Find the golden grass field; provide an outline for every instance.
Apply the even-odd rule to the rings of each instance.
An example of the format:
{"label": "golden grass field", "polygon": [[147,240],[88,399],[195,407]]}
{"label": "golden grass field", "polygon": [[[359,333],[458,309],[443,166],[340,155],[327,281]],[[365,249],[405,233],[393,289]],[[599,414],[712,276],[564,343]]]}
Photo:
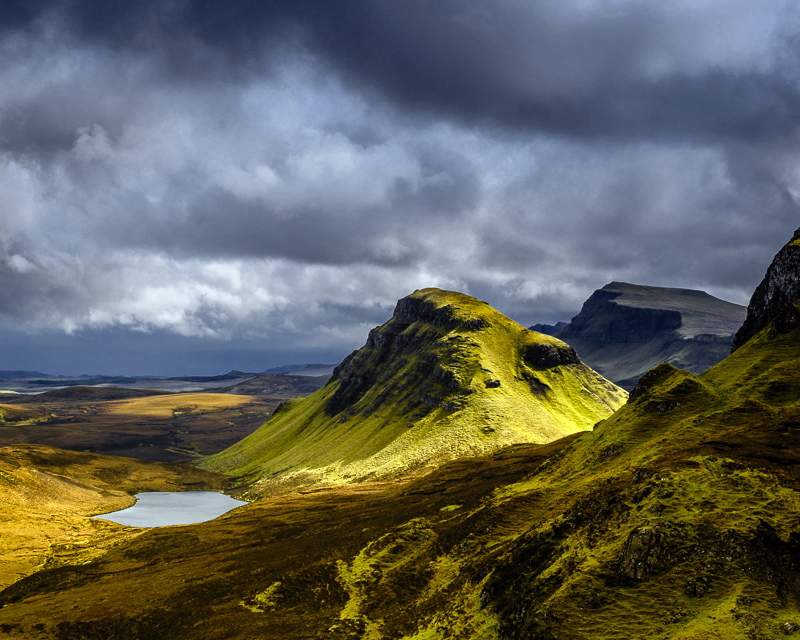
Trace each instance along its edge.
{"label": "golden grass field", "polygon": [[137,416],[160,419],[168,419],[178,416],[196,414],[213,414],[234,409],[240,409],[250,406],[259,401],[256,397],[250,396],[213,393],[182,393],[175,394],[152,396],[114,401],[110,401],[105,409],[105,415],[114,415]]}
{"label": "golden grass field", "polygon": [[19,399],[15,396],[4,397],[0,409],[0,445],[28,443],[44,444],[65,449],[107,453],[157,461],[175,461],[218,452],[243,438],[257,429],[285,398],[215,393],[186,393],[162,394],[118,400],[96,399],[75,389],[75,395],[57,399],[45,393],[39,401],[35,395]]}

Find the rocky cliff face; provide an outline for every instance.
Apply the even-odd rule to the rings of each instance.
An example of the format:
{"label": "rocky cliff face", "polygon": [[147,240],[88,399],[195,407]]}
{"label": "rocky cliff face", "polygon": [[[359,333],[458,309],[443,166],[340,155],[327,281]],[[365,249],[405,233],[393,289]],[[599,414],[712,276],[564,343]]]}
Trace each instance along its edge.
{"label": "rocky cliff face", "polygon": [[745,307],[720,300],[702,291],[644,286],[613,282],[594,292],[571,322],[553,335],[574,347],[583,361],[606,377],[627,389],[632,389],[642,374],[664,361],[697,374],[708,369],[728,355],[735,332],[745,317]]}
{"label": "rocky cliff face", "polygon": [[784,246],[775,257],[762,281],[756,289],[748,306],[746,319],[733,340],[733,350],[737,349],[763,329],[770,326],[770,337],[789,331],[797,326],[800,319],[797,303],[800,298],[800,229],[797,229],[791,241]]}
{"label": "rocky cliff face", "polygon": [[576,339],[604,344],[614,343],[631,344],[647,342],[657,338],[676,333],[682,326],[682,315],[680,311],[659,305],[657,301],[658,292],[652,287],[645,288],[654,293],[651,306],[640,306],[631,304],[631,294],[635,293],[643,297],[644,289],[623,283],[612,283],[593,293],[584,304],[580,313],[572,319],[571,323],[557,334],[563,340]]}
{"label": "rocky cliff face", "polygon": [[[409,296],[398,301],[392,319],[386,324],[370,331],[364,347],[351,353],[333,372],[330,382],[339,381],[338,388],[325,407],[325,412],[330,416],[334,416],[346,410],[356,403],[374,387],[379,384],[388,383],[393,375],[407,363],[409,358],[419,359],[412,374],[405,377],[407,384],[416,380],[443,381],[450,392],[446,396],[461,395],[456,393],[461,387],[459,376],[452,372],[463,366],[461,355],[452,351],[447,363],[440,365],[438,356],[427,352],[425,343],[431,336],[407,330],[416,323],[446,331],[461,330],[467,332],[476,332],[488,327],[488,321],[482,317],[459,317],[454,306],[450,304],[439,306],[429,300]],[[431,395],[442,395],[426,387],[421,396],[429,400],[421,403],[421,407],[432,407]],[[455,397],[439,404],[450,406],[457,401]]]}

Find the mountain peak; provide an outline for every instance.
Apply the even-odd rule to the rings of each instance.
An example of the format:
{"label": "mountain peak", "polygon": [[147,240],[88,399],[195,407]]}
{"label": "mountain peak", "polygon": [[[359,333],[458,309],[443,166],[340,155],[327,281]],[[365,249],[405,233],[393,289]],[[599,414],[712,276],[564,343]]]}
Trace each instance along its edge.
{"label": "mountain peak", "polygon": [[413,322],[420,321],[452,330],[458,327],[468,330],[478,330],[488,326],[489,322],[487,316],[498,313],[486,303],[475,298],[462,293],[432,288],[420,289],[399,300],[394,311],[394,317],[398,319]]}
{"label": "mountain peak", "polygon": [[800,228],[795,231],[791,240],[776,254],[763,279],[754,292],[748,305],[746,319],[736,334],[733,343],[734,351],[765,328],[770,327],[770,337],[789,331],[800,323],[800,312],[797,308],[797,303],[800,298]]}

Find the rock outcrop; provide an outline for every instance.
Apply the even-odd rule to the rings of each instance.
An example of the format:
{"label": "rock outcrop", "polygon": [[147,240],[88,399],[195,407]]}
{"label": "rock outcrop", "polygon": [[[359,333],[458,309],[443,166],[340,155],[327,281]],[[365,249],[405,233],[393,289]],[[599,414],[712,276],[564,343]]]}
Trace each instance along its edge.
{"label": "rock outcrop", "polygon": [[769,267],[764,278],[755,291],[748,306],[746,319],[736,334],[733,343],[733,350],[737,349],[763,329],[770,326],[770,337],[785,333],[798,326],[800,319],[797,303],[800,298],[800,229],[797,229],[791,241],[780,250]]}
{"label": "rock outcrop", "polygon": [[573,346],[583,361],[609,379],[629,390],[633,388],[640,377],[653,367],[665,361],[696,374],[704,371],[720,361],[729,354],[734,334],[745,318],[745,308],[716,298],[702,291],[686,289],[654,287],[613,282],[593,293],[570,323],[552,335]]}

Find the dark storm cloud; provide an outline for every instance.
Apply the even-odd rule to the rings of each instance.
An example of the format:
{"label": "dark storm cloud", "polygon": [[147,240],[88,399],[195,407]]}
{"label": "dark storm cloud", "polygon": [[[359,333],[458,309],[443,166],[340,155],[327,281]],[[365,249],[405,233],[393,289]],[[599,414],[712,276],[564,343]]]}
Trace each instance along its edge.
{"label": "dark storm cloud", "polygon": [[[137,3],[65,0],[60,3],[14,4],[9,23],[13,27],[30,26],[49,15],[68,23],[77,39],[158,56],[173,75],[205,78],[215,73],[238,77],[247,72],[261,72],[283,58],[288,46],[301,46],[329,63],[358,86],[377,89],[404,106],[476,123],[485,122],[578,136],[727,138],[768,139],[795,133],[800,96],[794,70],[800,61],[798,42],[785,23],[797,15],[788,4],[701,2],[678,7],[641,2],[611,4],[600,2],[465,2],[458,0],[388,2],[301,0],[278,2],[142,1]],[[769,37],[774,48],[765,51],[749,40]],[[775,29],[766,36],[745,22]]]}

